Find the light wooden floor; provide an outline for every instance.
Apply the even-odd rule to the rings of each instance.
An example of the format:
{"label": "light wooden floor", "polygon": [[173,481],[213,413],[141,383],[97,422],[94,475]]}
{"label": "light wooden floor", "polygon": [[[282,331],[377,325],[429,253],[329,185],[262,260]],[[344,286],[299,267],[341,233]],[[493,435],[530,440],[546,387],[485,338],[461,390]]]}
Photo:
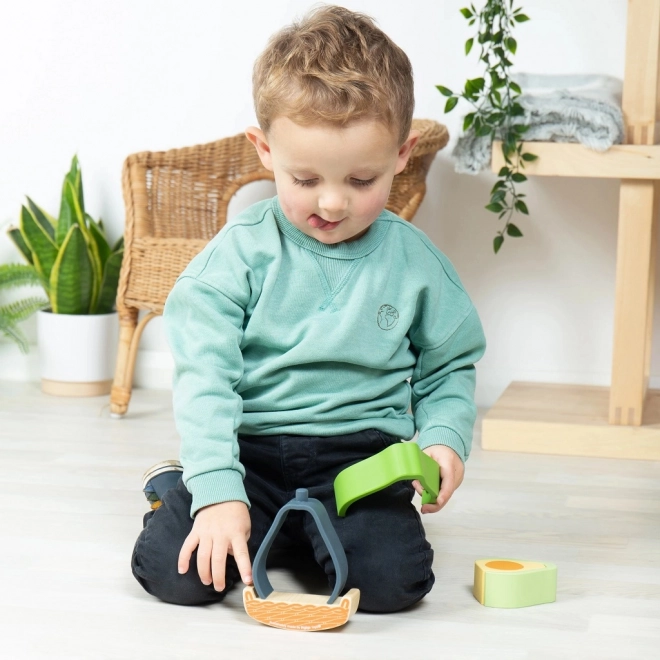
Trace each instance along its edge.
{"label": "light wooden floor", "polygon": [[[310,660],[315,658],[396,659],[413,658],[539,660],[565,658],[660,659],[660,463],[481,452],[477,436],[465,482],[443,512],[423,518],[435,552],[436,587],[420,606],[396,615],[379,616],[357,613],[345,628],[325,633],[297,633],[266,628],[246,617],[238,589],[222,604],[201,608],[184,608],[161,603],[142,591],[129,570],[130,553],[147,505],[140,490],[141,473],[155,461],[177,455],[178,441],[172,419],[169,392],[136,390],[127,418],[111,420],[106,399],[60,399],[42,395],[35,384],[0,383],[0,657],[4,659],[133,659],[244,658]],[[474,560],[490,556],[547,561],[558,564],[557,603],[516,610],[483,608],[471,595]],[[297,579],[281,571],[270,577],[276,589],[292,588]]]}

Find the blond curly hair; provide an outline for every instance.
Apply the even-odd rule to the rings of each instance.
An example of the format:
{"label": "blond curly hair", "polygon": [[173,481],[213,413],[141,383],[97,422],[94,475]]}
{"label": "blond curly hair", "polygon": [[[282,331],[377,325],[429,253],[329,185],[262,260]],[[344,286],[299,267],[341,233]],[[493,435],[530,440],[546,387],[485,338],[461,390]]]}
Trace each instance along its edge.
{"label": "blond curly hair", "polygon": [[339,6],[330,5],[316,8],[300,20],[282,29],[272,36],[266,48],[255,62],[253,74],[253,96],[257,118],[262,130],[267,134],[274,119],[282,115],[301,125],[320,123],[343,126],[357,120],[368,118],[383,122],[397,137],[401,146],[408,137],[414,108],[414,90],[412,68],[407,56],[368,16]]}

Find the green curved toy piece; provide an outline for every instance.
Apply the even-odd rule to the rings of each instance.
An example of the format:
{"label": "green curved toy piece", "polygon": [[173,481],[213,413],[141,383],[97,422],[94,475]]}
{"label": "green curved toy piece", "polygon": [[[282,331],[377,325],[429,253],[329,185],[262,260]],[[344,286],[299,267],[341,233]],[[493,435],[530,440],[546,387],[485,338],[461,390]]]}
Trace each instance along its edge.
{"label": "green curved toy piece", "polygon": [[334,486],[338,515],[343,518],[351,504],[398,481],[418,479],[423,487],[422,504],[435,503],[438,496],[440,484],[439,466],[432,458],[422,452],[415,442],[399,442],[373,456],[348,467],[338,474],[334,482]]}

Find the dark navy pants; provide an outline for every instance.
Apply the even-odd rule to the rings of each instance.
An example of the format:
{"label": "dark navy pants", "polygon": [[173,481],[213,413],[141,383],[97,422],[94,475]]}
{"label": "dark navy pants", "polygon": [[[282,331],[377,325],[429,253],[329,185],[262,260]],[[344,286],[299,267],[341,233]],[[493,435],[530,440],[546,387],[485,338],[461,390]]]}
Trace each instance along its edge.
{"label": "dark navy pants", "polygon": [[[401,610],[419,601],[431,590],[435,579],[432,571],[433,551],[426,538],[419,514],[411,502],[414,492],[410,482],[399,482],[352,504],[344,518],[337,517],[333,486],[334,479],[341,470],[375,454],[398,441],[376,430],[368,430],[357,433],[330,437],[317,437],[288,435],[256,436],[239,435],[240,459],[246,470],[245,487],[250,502],[251,534],[248,545],[252,561],[278,510],[295,496],[296,488],[305,488],[325,506],[346,553],[349,571],[345,589],[360,588],[360,610],[372,612],[393,612]],[[233,556],[227,558],[226,591],[217,592],[212,585],[204,585],[198,575],[195,550],[187,574],[180,575],[177,570],[178,554],[193,525],[190,512],[192,498],[180,479],[177,486],[166,492],[158,509],[147,514],[132,555],[132,567],[135,577],[147,592],[167,602],[185,605],[205,604],[219,601],[240,578]],[[334,565],[311,516],[305,512],[293,511],[288,514],[269,555],[293,553],[307,549],[318,565],[324,570],[330,585],[334,585]]]}

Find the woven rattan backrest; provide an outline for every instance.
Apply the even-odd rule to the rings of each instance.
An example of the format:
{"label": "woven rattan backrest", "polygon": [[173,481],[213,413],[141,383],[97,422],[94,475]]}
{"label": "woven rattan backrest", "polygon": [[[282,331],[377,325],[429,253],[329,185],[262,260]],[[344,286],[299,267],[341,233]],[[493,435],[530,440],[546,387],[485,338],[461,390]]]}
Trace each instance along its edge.
{"label": "woven rattan backrest", "polygon": [[175,238],[211,240],[225,224],[228,204],[238,188],[247,183],[260,179],[272,179],[272,174],[263,167],[252,144],[241,134],[206,144],[161,152],[142,152],[129,156],[124,167],[124,192],[127,209],[127,223],[134,221],[135,237]]}
{"label": "woven rattan backrest", "polygon": [[[253,181],[273,178],[272,173],[262,167],[254,147],[242,134],[210,143],[162,152],[144,152],[133,154],[126,159],[123,171],[123,191],[126,210],[125,240],[126,246],[119,285],[117,304],[121,315],[128,307],[161,312],[166,298],[177,277],[188,263],[225,224],[229,202],[239,188]],[[433,120],[414,120],[413,127],[422,134],[404,171],[394,178],[387,208],[410,221],[424,196],[426,175],[436,152],[446,144],[448,137],[446,128]]]}

